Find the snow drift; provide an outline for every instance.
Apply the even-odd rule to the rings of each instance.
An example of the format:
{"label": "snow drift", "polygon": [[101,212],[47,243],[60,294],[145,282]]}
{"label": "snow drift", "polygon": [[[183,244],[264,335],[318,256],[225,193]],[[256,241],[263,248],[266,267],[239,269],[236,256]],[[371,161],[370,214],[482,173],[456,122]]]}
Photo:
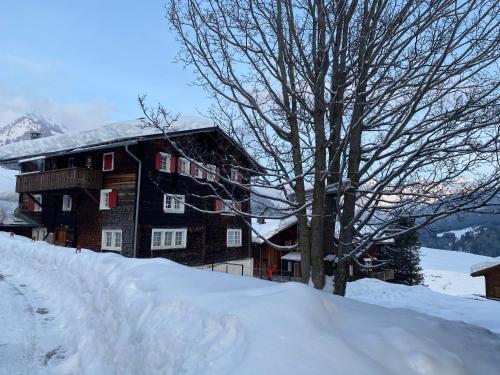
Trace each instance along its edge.
{"label": "snow drift", "polygon": [[21,238],[10,239],[3,232],[0,236],[0,272],[11,275],[28,284],[48,300],[51,310],[62,322],[67,338],[65,345],[66,359],[50,369],[56,374],[239,374],[360,374],[484,374],[498,374],[498,357],[500,353],[500,338],[488,330],[461,323],[448,321],[401,309],[388,309],[330,295],[296,283],[282,284],[188,268],[163,259],[133,260],[113,254],[100,254],[85,250],[77,255],[71,249],[55,247]]}

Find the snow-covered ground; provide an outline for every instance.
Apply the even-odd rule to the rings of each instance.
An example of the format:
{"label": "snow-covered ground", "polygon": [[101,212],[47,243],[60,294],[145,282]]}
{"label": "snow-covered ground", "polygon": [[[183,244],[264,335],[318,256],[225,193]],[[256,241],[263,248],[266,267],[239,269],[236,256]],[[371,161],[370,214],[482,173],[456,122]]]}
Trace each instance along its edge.
{"label": "snow-covered ground", "polygon": [[[297,283],[277,283],[189,268],[161,259],[137,260],[127,259],[115,254],[100,254],[84,250],[76,255],[71,249],[55,247],[21,238],[10,239],[0,232],[0,271],[11,285],[24,284],[41,298],[56,322],[54,335],[64,333],[64,340],[57,342],[63,354],[56,360],[49,358],[45,365],[36,361],[27,373],[78,374],[218,374],[271,374],[308,375],[333,373],[365,375],[418,374],[436,375],[451,374],[458,375],[471,374],[498,375],[498,358],[500,354],[500,337],[483,328],[437,318],[404,309],[389,309],[331,295]],[[18,309],[12,296],[6,296],[8,302],[0,305],[0,315],[13,314]],[[12,350],[12,343],[24,333],[15,334],[14,330],[10,339],[0,345],[0,351]]]}
{"label": "snow-covered ground", "polygon": [[473,234],[477,233],[480,229],[482,227],[468,227],[463,229],[455,230],[451,230],[446,232],[438,233],[437,236],[439,238],[443,237],[446,234],[451,234],[455,236],[456,240],[460,240],[465,234],[470,232]]}
{"label": "snow-covered ground", "polygon": [[426,248],[421,248],[421,266],[423,270],[425,280],[424,282],[431,290],[451,295],[465,296],[480,295],[485,295],[485,283],[483,277],[470,277],[471,267],[475,264],[494,261],[495,259],[490,257],[460,252],[445,250]]}
{"label": "snow-covered ground", "polygon": [[500,302],[488,300],[474,295],[475,294],[484,294],[484,277],[478,277],[474,278],[470,276],[470,267],[478,263],[495,260],[494,258],[459,252],[427,248],[422,248],[421,266],[424,272],[426,286],[407,286],[387,283],[373,279],[364,279],[349,284],[347,293],[348,297],[361,301],[391,308],[404,308],[450,320],[456,320],[483,327],[500,335]]}

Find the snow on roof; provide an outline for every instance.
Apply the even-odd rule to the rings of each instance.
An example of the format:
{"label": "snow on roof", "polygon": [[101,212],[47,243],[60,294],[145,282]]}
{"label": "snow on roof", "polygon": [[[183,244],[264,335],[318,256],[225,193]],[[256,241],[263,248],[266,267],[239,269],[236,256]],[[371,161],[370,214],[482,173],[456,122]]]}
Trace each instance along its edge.
{"label": "snow on roof", "polygon": [[[0,147],[0,160],[6,160],[26,158],[49,153],[53,153],[91,147],[96,145],[155,135],[161,134],[160,130],[150,127],[144,127],[138,119],[133,121],[112,123],[95,129],[78,132],[73,132],[42,138],[11,143],[7,145]],[[215,127],[212,122],[204,118],[186,116],[188,117],[180,117],[172,126],[169,133]]]}
{"label": "snow on roof", "polygon": [[[259,224],[256,218],[252,218],[252,225],[253,229],[257,231],[261,236],[268,240],[283,230],[288,228],[295,224],[297,220],[295,216],[282,219],[266,219],[264,224]],[[252,236],[252,242],[260,244],[264,243],[264,240],[255,233],[253,231]]]}
{"label": "snow on roof", "polygon": [[300,252],[290,252],[281,257],[282,260],[297,261],[301,261],[301,256]]}
{"label": "snow on roof", "polygon": [[500,265],[500,260],[496,261],[488,262],[483,262],[476,264],[471,267],[471,273],[475,273],[494,267]]}

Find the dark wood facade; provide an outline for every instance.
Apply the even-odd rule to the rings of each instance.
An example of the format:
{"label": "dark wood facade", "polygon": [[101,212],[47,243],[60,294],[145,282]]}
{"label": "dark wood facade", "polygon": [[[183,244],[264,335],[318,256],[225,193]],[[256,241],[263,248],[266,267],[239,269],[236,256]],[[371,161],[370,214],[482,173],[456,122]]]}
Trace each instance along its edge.
{"label": "dark wood facade", "polygon": [[[216,212],[216,200],[211,186],[215,186],[220,196],[238,201],[240,211],[250,210],[248,194],[236,184],[224,181],[224,177],[230,177],[232,167],[254,168],[255,164],[248,156],[216,128],[212,131],[197,132],[175,137],[176,143],[187,156],[201,163],[215,165],[222,178],[216,182],[208,181],[206,177],[197,179],[190,175],[181,175],[177,165],[174,170],[167,172],[158,170],[157,159],[159,153],[169,153],[173,158],[182,156],[163,138],[153,137],[128,143],[127,150],[125,145],[111,145],[97,149],[49,156],[43,160],[44,172],[31,170],[29,165],[24,170],[31,173],[18,175],[17,190],[20,194],[21,216],[40,227],[47,228],[48,239],[52,236],[55,244],[71,246],[79,245],[97,251],[103,251],[103,231],[121,231],[121,254],[130,257],[134,256],[134,242],[136,246],[135,256],[143,258],[154,257],[164,257],[186,265],[197,266],[246,258],[250,258],[250,226],[241,216]],[[186,228],[187,234],[184,248],[152,250],[152,229],[175,229]],[[184,194],[185,204],[183,213],[164,212],[164,194]],[[100,209],[101,191],[110,189],[114,193],[115,205],[109,209]],[[227,243],[227,229],[241,229],[241,246],[229,247]],[[113,169],[109,171],[103,170],[104,154],[113,153],[114,157]],[[71,211],[63,210],[63,195],[70,195],[72,203]],[[140,187],[137,233],[135,238],[136,198]],[[35,210],[37,198],[41,194],[41,211]],[[241,173],[243,181],[251,177],[249,173]],[[140,165],[132,155],[140,160]],[[139,164],[142,170],[139,176]]]}
{"label": "dark wood facade", "polygon": [[485,280],[485,284],[486,296],[488,298],[496,299],[500,300],[500,263],[497,263],[485,268],[475,272],[471,273],[471,276],[475,277],[484,276]]}

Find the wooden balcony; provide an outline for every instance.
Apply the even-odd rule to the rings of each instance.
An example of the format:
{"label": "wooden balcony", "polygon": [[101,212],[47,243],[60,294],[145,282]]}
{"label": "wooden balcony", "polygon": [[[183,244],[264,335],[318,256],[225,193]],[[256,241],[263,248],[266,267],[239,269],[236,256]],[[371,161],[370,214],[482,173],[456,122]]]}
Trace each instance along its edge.
{"label": "wooden balcony", "polygon": [[40,172],[24,174],[17,176],[16,185],[16,192],[21,193],[33,193],[54,190],[77,189],[101,189],[102,185],[102,172],[98,170],[94,170],[83,168],[69,168]]}

